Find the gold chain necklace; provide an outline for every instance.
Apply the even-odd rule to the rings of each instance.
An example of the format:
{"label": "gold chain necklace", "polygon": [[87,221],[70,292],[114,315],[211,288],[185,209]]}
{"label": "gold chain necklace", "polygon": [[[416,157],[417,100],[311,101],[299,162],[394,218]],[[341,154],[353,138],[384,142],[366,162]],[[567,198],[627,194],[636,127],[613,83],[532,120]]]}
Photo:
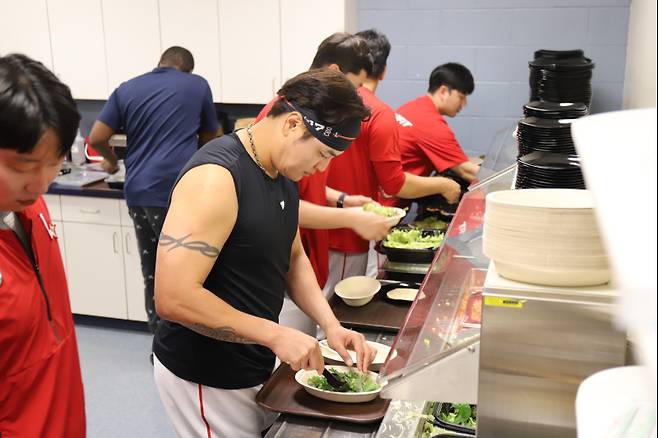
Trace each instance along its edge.
{"label": "gold chain necklace", "polygon": [[[251,148],[252,151],[254,156],[254,159],[258,167],[269,177],[270,177],[270,175],[266,168],[263,166],[259,159],[255,145],[253,140],[252,131],[254,124],[252,123],[253,124],[249,124],[246,130],[247,132]],[[277,174],[278,176],[278,172],[276,169],[275,171],[275,178]]]}

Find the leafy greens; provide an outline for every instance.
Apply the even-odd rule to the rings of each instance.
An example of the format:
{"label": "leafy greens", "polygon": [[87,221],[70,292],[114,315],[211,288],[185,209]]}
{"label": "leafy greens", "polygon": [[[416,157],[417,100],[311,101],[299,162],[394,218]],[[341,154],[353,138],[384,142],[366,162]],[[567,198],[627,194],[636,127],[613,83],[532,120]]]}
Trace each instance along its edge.
{"label": "leafy greens", "polygon": [[[350,369],[346,372],[341,372],[333,368],[329,370],[340,379],[346,382],[348,387],[348,392],[367,392],[379,389],[379,385],[368,375],[360,372],[354,369]],[[315,376],[311,376],[307,381],[308,384],[318,389],[336,392],[336,390],[329,384],[324,376],[317,375]]]}

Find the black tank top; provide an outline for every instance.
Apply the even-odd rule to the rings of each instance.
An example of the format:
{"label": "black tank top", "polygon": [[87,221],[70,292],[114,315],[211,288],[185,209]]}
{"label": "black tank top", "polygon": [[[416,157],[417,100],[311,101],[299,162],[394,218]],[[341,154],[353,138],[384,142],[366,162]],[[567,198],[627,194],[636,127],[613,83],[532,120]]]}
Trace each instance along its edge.
{"label": "black tank top", "polygon": [[[177,182],[192,168],[206,164],[214,164],[226,168],[233,177],[238,203],[238,213],[236,222],[204,284],[205,288],[238,310],[259,317],[277,322],[283,301],[292,243],[297,232],[299,203],[297,184],[280,175],[274,180],[265,175],[248,154],[237,135],[231,134],[209,142],[197,152],[182,170]],[[212,387],[230,389],[253,387],[266,381],[272,372],[275,357],[271,350],[263,346],[223,342],[199,334],[176,323],[162,320],[154,338],[153,351],[164,366],[182,379]]]}

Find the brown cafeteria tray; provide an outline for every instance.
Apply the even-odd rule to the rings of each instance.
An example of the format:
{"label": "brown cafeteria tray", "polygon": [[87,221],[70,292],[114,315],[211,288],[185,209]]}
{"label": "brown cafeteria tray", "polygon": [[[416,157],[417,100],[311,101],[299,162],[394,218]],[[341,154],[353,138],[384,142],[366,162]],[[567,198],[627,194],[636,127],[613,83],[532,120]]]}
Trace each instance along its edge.
{"label": "brown cafeteria tray", "polygon": [[348,325],[357,328],[375,329],[398,332],[405,320],[410,307],[411,303],[400,302],[400,303],[386,299],[385,294],[380,291],[374,297],[368,304],[360,307],[355,307],[347,306],[342,299],[335,294],[329,299],[329,303],[337,319],[344,325]]}
{"label": "brown cafeteria tray", "polygon": [[307,393],[302,386],[297,383],[294,377],[295,373],[288,364],[281,364],[274,372],[258,393],[255,401],[261,406],[272,411],[310,417],[354,423],[371,423],[381,420],[384,416],[391,400],[379,398],[366,403],[342,403],[329,401],[317,398]]}

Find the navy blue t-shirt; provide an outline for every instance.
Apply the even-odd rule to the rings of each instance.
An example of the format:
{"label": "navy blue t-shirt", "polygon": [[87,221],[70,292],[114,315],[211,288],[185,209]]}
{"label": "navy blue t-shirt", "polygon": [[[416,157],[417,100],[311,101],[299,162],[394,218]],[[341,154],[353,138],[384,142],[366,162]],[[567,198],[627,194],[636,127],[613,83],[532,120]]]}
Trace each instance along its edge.
{"label": "navy blue t-shirt", "polygon": [[123,83],[112,93],[97,119],[116,131],[123,129],[127,137],[127,143],[125,163],[126,174],[124,190],[128,206],[167,207],[169,194],[180,171],[197,150],[198,142],[196,135],[200,132],[213,132],[219,129],[211,91],[206,80],[199,76],[182,72],[172,67],[161,67]]}

